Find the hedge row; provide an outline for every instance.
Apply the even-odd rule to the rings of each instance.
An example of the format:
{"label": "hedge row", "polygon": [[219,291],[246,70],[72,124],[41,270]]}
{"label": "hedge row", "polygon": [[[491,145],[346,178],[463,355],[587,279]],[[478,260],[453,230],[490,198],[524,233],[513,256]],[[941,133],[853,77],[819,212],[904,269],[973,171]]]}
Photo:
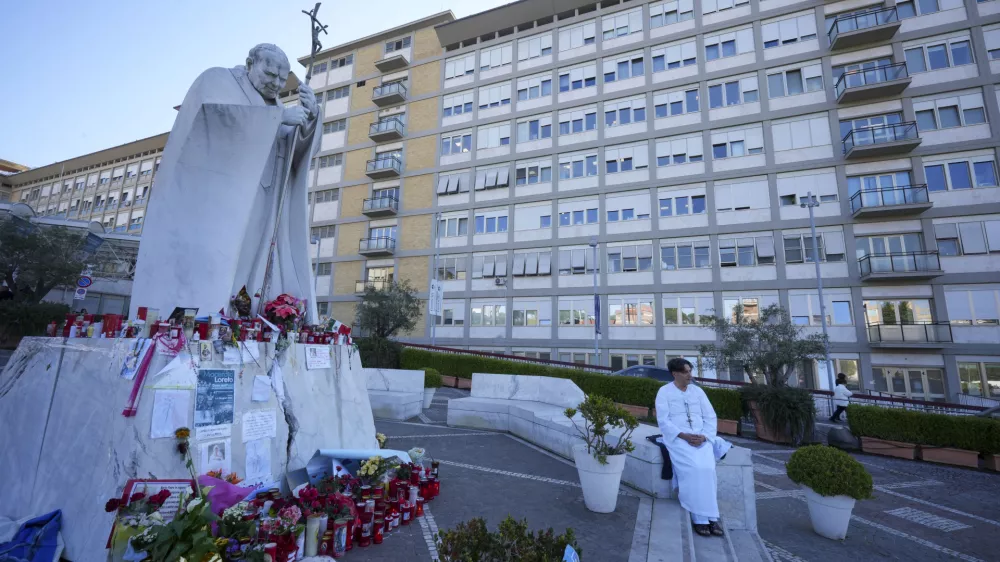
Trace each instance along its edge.
{"label": "hedge row", "polygon": [[851,432],[857,437],[868,437],[936,447],[948,447],[976,451],[985,454],[1000,454],[1000,421],[990,418],[971,416],[954,416],[872,406],[852,405],[848,406],[847,414]]}
{"label": "hedge row", "polygon": [[[401,357],[400,369],[422,369],[430,367],[438,370],[442,375],[470,379],[473,373],[511,374],[545,376],[570,379],[586,394],[595,394],[607,397],[618,403],[645,407],[651,409],[655,407],[655,397],[663,383],[652,379],[592,373],[570,368],[565,368],[486,357],[435,352],[412,348],[404,348]],[[739,393],[733,390],[703,387],[720,419],[739,420],[742,413]]]}

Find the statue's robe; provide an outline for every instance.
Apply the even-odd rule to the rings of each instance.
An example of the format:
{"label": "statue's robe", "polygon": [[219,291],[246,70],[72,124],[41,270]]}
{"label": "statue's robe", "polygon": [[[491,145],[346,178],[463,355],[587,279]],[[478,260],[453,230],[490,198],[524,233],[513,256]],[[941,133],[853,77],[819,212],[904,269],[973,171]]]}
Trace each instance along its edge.
{"label": "statue's robe", "polygon": [[[245,67],[210,68],[194,81],[183,101],[165,147],[145,219],[131,299],[130,318],[142,306],[158,309],[161,317],[170,314],[176,306],[197,307],[200,315],[228,309],[230,299],[245,285],[251,297],[261,291],[278,209],[279,194],[284,190],[274,261],[265,302],[284,292],[307,300],[307,322],[314,323],[317,317],[308,238],[307,184],[310,162],[320,143],[315,116],[305,127],[293,127],[281,124],[283,105],[266,102],[249,81]],[[258,299],[254,297],[253,314],[257,313]],[[286,183],[285,175],[290,157],[291,164]]]}

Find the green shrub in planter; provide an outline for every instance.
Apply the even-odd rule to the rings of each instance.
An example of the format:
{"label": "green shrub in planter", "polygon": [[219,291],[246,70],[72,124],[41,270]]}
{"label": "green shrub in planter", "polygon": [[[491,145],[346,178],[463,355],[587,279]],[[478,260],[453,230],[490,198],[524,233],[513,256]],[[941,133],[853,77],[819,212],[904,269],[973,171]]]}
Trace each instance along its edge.
{"label": "green shrub in planter", "polygon": [[432,388],[436,389],[442,387],[442,376],[435,368],[424,368],[423,370],[425,374],[424,381],[424,387],[429,389]]}
{"label": "green shrub in planter", "polygon": [[848,454],[838,449],[823,445],[811,445],[799,449],[793,453],[787,464],[787,475],[794,482],[807,486],[821,496],[848,496],[857,500],[871,499],[873,484],[872,478],[863,465]]}
{"label": "green shrub in planter", "polygon": [[405,368],[400,366],[402,353],[404,348],[398,342],[384,338],[370,337],[364,338],[355,338],[354,340],[360,355],[363,367],[370,368],[396,369]]}
{"label": "green shrub in planter", "polygon": [[815,420],[815,403],[810,392],[806,389],[753,384],[740,387],[744,413],[750,414],[750,403],[755,402],[763,422],[773,433],[789,435],[793,443],[799,443],[813,432]]}
{"label": "green shrub in planter", "polygon": [[848,406],[847,414],[850,430],[855,436],[897,441],[914,444],[954,448],[975,451],[988,455],[1000,453],[1000,420],[973,416],[953,416],[874,406],[865,406],[853,404]]}
{"label": "green shrub in planter", "polygon": [[718,418],[725,420],[739,421],[743,414],[743,409],[741,396],[739,391],[730,389],[709,387],[701,387],[706,394],[715,411]]}
{"label": "green shrub in planter", "polygon": [[454,529],[446,531],[440,531],[436,539],[439,558],[442,562],[551,562],[562,561],[566,546],[571,546],[580,554],[573,530],[569,527],[563,535],[555,535],[552,528],[536,533],[528,531],[526,520],[518,521],[509,516],[498,526],[497,532],[489,532],[484,519],[476,518],[460,524]]}
{"label": "green shrub in planter", "polygon": [[[635,450],[630,437],[639,424],[637,419],[625,409],[603,396],[587,394],[584,402],[579,404],[577,408],[567,408],[564,415],[571,420],[579,410],[584,420],[583,430],[573,421],[574,426],[587,444],[587,452],[595,457],[599,463],[603,465],[607,464],[607,456],[624,454]],[[611,428],[619,428],[624,430],[613,445],[605,440]]]}

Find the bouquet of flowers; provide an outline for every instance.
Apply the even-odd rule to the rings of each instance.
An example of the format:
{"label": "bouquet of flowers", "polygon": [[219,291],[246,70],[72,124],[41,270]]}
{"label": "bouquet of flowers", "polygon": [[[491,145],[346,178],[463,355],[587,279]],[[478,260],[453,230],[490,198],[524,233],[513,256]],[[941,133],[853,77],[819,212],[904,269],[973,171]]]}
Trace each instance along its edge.
{"label": "bouquet of flowers", "polygon": [[363,484],[370,485],[380,485],[384,480],[389,471],[396,468],[399,464],[398,457],[392,457],[387,459],[380,456],[374,456],[366,460],[358,470],[357,475]]}
{"label": "bouquet of flowers", "polygon": [[149,497],[143,492],[137,492],[126,498],[111,498],[106,503],[105,508],[106,512],[116,512],[118,522],[124,525],[132,527],[145,527],[157,524],[162,524],[163,520],[158,511],[163,504],[170,495],[170,491],[165,489]]}
{"label": "bouquet of flowers", "polygon": [[240,539],[253,537],[255,533],[255,521],[246,517],[249,509],[249,502],[242,501],[224,510],[218,522],[218,536],[234,539],[238,542]]}
{"label": "bouquet of flowers", "polygon": [[219,470],[211,470],[206,473],[206,475],[220,480],[223,480],[230,484],[237,485],[244,480],[238,476],[236,472],[231,472],[225,475],[221,469]]}
{"label": "bouquet of flowers", "polygon": [[413,447],[407,452],[411,459],[414,464],[422,465],[426,455],[425,449],[417,447]]}
{"label": "bouquet of flowers", "polygon": [[304,301],[287,294],[282,294],[273,300],[265,304],[264,311],[265,317],[274,324],[283,327],[286,332],[294,330],[297,325],[301,320],[304,314]]}
{"label": "bouquet of flowers", "polygon": [[[178,512],[170,523],[148,528],[141,533],[132,538],[132,546],[137,551],[146,551],[149,560],[175,560],[180,555],[189,560],[218,560],[220,548],[210,531],[211,523],[217,519],[210,509],[210,503],[201,497],[195,497],[189,500],[182,498]],[[208,494],[210,488],[201,488],[202,497]]]}
{"label": "bouquet of flowers", "polygon": [[387,437],[382,433],[377,433],[376,436],[377,441],[380,449],[384,449],[387,441]]}

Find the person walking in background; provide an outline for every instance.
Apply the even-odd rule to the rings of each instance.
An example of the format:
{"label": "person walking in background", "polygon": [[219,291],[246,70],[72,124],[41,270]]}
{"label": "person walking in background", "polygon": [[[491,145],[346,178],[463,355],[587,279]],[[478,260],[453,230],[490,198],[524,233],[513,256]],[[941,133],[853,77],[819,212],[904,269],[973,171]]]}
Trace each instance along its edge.
{"label": "person walking in background", "polygon": [[836,386],[833,392],[834,396],[833,403],[836,408],[830,419],[833,422],[841,422],[841,416],[848,406],[849,398],[854,394],[846,386],[847,378],[844,373],[838,373],[836,382]]}

